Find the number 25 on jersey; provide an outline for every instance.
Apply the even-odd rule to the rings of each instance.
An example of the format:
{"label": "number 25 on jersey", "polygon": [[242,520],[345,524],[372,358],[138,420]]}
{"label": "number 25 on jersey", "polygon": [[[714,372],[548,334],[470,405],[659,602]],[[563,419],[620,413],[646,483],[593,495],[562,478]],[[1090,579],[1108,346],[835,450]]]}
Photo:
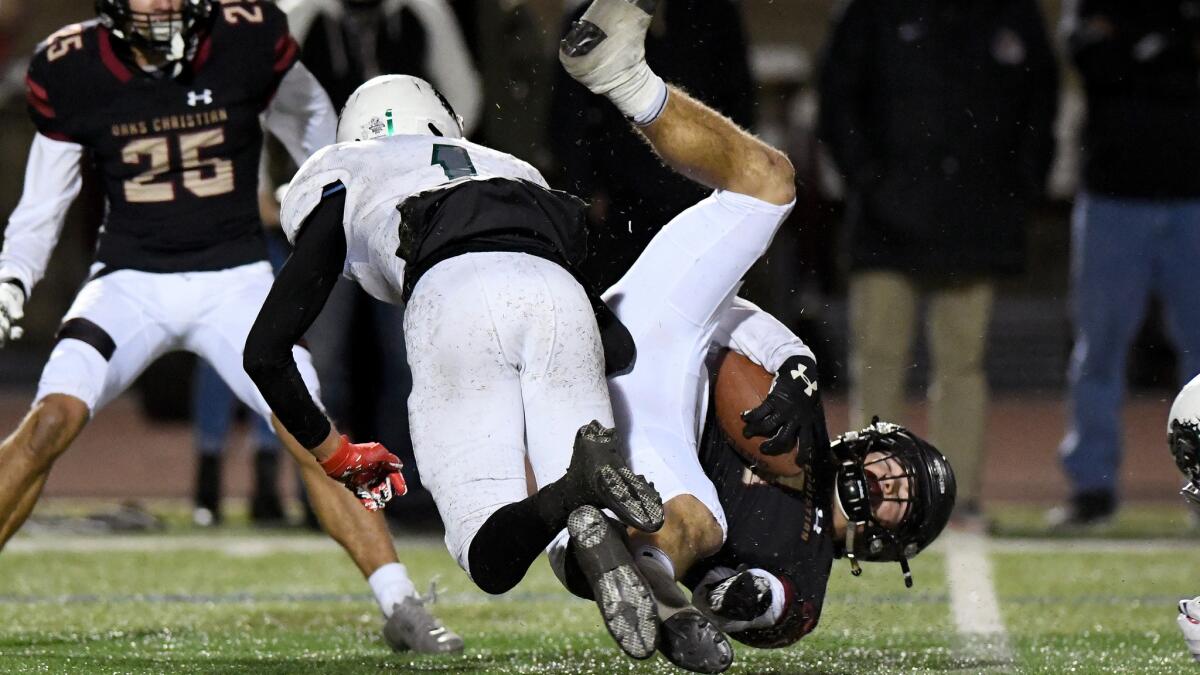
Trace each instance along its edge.
{"label": "number 25 on jersey", "polygon": [[[177,195],[177,182],[182,184],[182,188],[200,198],[225,194],[233,191],[235,186],[233,164],[230,160],[218,157],[201,157],[201,151],[221,145],[225,140],[223,127],[184,134],[153,136],[133,140],[126,144],[122,152],[123,161],[127,164],[142,167],[142,171],[124,183],[125,199],[132,203],[161,202],[174,200]],[[181,176],[179,181],[165,173]]]}

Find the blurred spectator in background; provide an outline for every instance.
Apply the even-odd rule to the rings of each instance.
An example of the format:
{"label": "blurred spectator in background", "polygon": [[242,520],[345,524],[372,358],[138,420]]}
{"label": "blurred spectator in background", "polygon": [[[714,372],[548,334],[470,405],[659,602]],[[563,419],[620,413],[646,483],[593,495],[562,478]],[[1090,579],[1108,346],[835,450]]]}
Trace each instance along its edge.
{"label": "blurred spectator in background", "polygon": [[[19,28],[26,11],[23,0],[0,0],[0,72],[7,70],[9,62],[14,57],[13,48],[14,36]],[[4,82],[3,89],[7,90],[15,84],[23,88],[23,77],[13,83],[7,82],[10,78],[6,73],[3,78]],[[17,92],[24,89],[16,89]]]}
{"label": "blurred spectator in background", "polygon": [[482,82],[483,102],[471,141],[521,157],[544,173],[548,173],[552,162],[546,140],[548,103],[554,75],[562,69],[548,59],[548,53],[556,49],[558,38],[544,28],[551,19],[556,27],[560,17],[556,12],[546,17],[546,7],[539,12],[535,6],[547,4],[533,0],[453,0],[453,6],[466,35],[472,58],[479,68]]}
{"label": "blurred spectator in background", "polygon": [[904,394],[920,300],[928,301],[927,334],[933,370],[929,392],[931,441],[948,454],[959,477],[959,518],[978,521],[987,389],[983,356],[997,277],[1021,270],[1025,260],[1025,225],[1043,188],[1053,153],[1052,127],[1057,103],[1057,69],[1036,0],[912,0],[900,3],[849,0],[835,21],[820,70],[821,134],[847,184],[850,341],[851,429],[865,426],[872,417],[905,420]]}
{"label": "blurred spectator in background", "polygon": [[[583,267],[584,276],[600,290],[618,281],[656,233],[670,219],[704,197],[705,189],[668,169],[607,99],[593,95],[559,68],[556,77],[549,122],[551,149],[563,173],[556,185],[591,202],[589,256]],[[655,72],[727,116],[745,129],[755,127],[755,87],[748,65],[747,46],[738,5],[731,0],[660,0],[646,42],[646,59]],[[585,2],[569,0],[563,30],[585,10]]]}
{"label": "blurred spectator in background", "polygon": [[[469,136],[480,116],[482,87],[455,14],[445,0],[292,0],[279,3],[288,14],[291,31],[301,46],[301,59],[329,94],[335,108],[340,111],[349,95],[363,82],[380,74],[403,73],[426,79],[439,89],[464,119],[464,130]],[[339,282],[308,337],[315,365],[322,379],[322,398],[331,417],[360,436],[376,438],[405,462],[404,472],[411,498],[397,501],[395,508],[432,509],[432,501],[418,498],[429,494],[420,489],[419,470],[413,459],[407,424],[407,398],[411,385],[405,351],[393,347],[403,344],[403,308],[374,301],[354,284],[343,279]],[[380,340],[386,340],[387,349],[379,348]]]}
{"label": "blurred spectator in background", "polygon": [[[218,525],[222,522],[222,467],[226,444],[238,413],[244,411],[253,439],[253,489],[249,513],[252,522],[259,525],[274,526],[286,524],[286,514],[279,491],[278,467],[281,443],[266,420],[248,410],[239,402],[212,365],[201,359],[196,362],[192,383],[191,409],[197,461],[194,494],[193,522],[202,527]],[[288,244],[279,227],[278,205],[270,193],[270,183],[260,176],[260,214],[265,227],[268,259],[277,272],[289,253]],[[305,522],[313,529],[319,529],[315,515],[304,499]]]}
{"label": "blurred spectator in background", "polygon": [[1070,54],[1082,78],[1087,100],[1082,189],[1076,200],[1073,217],[1071,282],[1075,340],[1069,371],[1070,393],[1069,427],[1060,448],[1063,465],[1073,489],[1069,502],[1047,514],[1050,526],[1073,527],[1104,522],[1116,511],[1117,479],[1121,453],[1121,407],[1125,386],[1125,366],[1130,344],[1141,325],[1151,293],[1159,295],[1170,332],[1179,348],[1179,384],[1200,373],[1200,277],[1195,266],[1200,253],[1200,3],[1194,0],[1137,3],[1120,0],[1081,0],[1066,7],[1063,27]]}

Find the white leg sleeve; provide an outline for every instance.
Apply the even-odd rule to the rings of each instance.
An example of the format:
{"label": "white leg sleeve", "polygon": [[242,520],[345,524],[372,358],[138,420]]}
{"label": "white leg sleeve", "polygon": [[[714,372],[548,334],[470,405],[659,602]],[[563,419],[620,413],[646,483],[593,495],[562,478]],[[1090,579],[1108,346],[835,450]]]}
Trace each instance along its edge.
{"label": "white leg sleeve", "polygon": [[719,317],[734,296],[744,274],[765,251],[792,205],[776,206],[744,195],[719,191],[677,216],[657,235],[627,274],[604,295],[606,300],[633,335],[638,353],[633,370],[609,381],[618,427],[628,434],[632,468],[654,482],[665,500],[681,494],[692,494],[708,507],[724,530],[726,523],[715,490],[700,466],[697,456],[698,436],[703,423],[707,399],[707,377],[703,362]]}

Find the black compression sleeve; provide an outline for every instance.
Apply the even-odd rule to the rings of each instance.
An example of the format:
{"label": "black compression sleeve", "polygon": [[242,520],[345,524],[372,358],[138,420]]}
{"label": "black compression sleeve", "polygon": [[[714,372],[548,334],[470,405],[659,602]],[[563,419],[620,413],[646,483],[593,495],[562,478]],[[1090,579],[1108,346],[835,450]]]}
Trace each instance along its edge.
{"label": "black compression sleeve", "polygon": [[344,265],[346,252],[346,241],[342,223],[346,197],[344,188],[339,183],[326,190],[327,195],[306,220],[292,255],[280,271],[248,336],[244,352],[244,368],[255,383],[273,412],[287,430],[308,450],[317,447],[329,434],[331,425],[310,395],[293,358],[291,349],[317,317],[331,293]]}

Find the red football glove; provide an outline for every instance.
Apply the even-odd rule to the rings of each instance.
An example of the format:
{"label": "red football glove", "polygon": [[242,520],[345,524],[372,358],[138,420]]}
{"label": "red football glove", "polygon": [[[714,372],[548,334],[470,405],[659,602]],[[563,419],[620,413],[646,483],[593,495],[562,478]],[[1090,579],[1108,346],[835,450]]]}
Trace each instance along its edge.
{"label": "red football glove", "polygon": [[320,463],[327,475],[343,484],[354,493],[369,511],[381,510],[392,497],[406,494],[407,488],[401,472],[402,462],[379,443],[352,444],[343,434],[338,450],[326,460]]}

